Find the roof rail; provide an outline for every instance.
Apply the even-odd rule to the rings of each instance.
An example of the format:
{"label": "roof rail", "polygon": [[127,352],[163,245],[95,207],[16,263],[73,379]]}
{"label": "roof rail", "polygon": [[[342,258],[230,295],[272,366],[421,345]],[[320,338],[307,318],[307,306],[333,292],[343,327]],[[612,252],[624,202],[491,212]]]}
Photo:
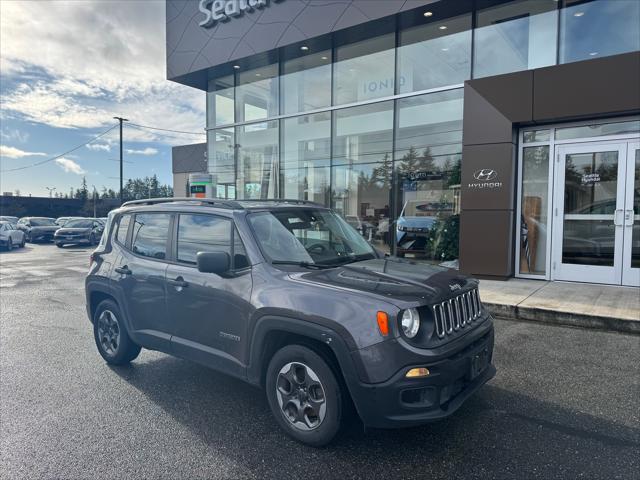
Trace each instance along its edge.
{"label": "roof rail", "polygon": [[243,209],[243,207],[238,203],[234,201],[209,198],[181,197],[165,197],[161,198],[156,198],[128,201],[122,204],[122,207],[137,205],[152,205],[166,203],[180,203],[185,202],[205,204],[212,205],[224,208],[237,209]]}
{"label": "roof rail", "polygon": [[301,205],[310,205],[319,206],[324,208],[324,205],[311,201],[307,200],[291,199],[243,199],[236,202],[248,203],[246,202],[263,203],[271,202],[276,203],[287,203]]}

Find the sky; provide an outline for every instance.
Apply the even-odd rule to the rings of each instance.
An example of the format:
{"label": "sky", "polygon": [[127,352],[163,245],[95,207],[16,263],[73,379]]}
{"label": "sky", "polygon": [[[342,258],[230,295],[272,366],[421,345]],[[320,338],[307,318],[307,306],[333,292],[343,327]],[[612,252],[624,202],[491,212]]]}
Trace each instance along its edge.
{"label": "sky", "polygon": [[162,183],[172,183],[170,146],[204,142],[206,101],[204,92],[168,81],[166,77],[165,36],[165,0],[0,0],[0,192],[20,191],[20,195],[49,196],[48,187],[65,194],[78,187],[85,175],[89,187],[118,189],[119,162],[119,130],[115,128],[97,140],[57,159],[29,168],[14,170],[48,160],[86,142],[117,124],[113,116],[123,116],[135,124],[194,133],[178,134],[124,126],[124,179],[157,174]]}

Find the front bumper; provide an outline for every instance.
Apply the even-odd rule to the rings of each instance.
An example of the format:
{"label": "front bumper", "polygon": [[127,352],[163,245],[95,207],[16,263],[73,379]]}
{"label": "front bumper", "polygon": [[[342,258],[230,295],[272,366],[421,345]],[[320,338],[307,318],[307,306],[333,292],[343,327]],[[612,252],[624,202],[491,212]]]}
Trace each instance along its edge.
{"label": "front bumper", "polygon": [[52,241],[54,238],[54,232],[35,232],[31,231],[30,234],[30,238],[32,242],[39,241]]}
{"label": "front bumper", "polygon": [[[415,363],[398,370],[389,380],[380,383],[370,384],[362,382],[350,389],[357,410],[366,426],[378,428],[393,428],[414,426],[438,420],[450,416],[476,391],[496,375],[496,368],[491,364],[494,344],[494,331],[491,319],[488,319],[489,325],[485,326],[482,336],[475,338],[461,350],[457,351],[450,356],[433,362]],[[427,367],[430,372],[429,376],[422,378],[405,378],[407,370],[416,367]],[[484,357],[486,364],[482,370],[477,371],[478,359]]]}
{"label": "front bumper", "polygon": [[76,237],[58,236],[54,236],[54,242],[58,244],[90,244],[90,237]]}

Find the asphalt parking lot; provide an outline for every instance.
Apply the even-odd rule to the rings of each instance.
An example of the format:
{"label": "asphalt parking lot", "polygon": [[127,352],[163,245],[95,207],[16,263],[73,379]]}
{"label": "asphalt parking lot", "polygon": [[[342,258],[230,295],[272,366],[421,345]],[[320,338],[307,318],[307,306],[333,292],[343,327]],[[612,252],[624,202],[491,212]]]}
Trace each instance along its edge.
{"label": "asphalt parking lot", "polygon": [[495,360],[498,376],[448,420],[418,428],[399,430],[365,430],[353,420],[333,445],[318,450],[295,443],[279,431],[261,391],[203,367],[155,352],[144,351],[130,367],[110,368],[97,353],[85,311],[83,283],[90,249],[28,244],[25,249],[0,253],[0,478],[369,478],[640,478],[640,337],[535,324],[497,321]]}

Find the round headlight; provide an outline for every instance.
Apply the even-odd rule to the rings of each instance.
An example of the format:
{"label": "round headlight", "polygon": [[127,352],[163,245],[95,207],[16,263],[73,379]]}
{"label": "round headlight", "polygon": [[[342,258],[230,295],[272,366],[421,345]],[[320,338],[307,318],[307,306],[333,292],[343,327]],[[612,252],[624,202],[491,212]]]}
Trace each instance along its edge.
{"label": "round headlight", "polygon": [[409,338],[414,338],[417,334],[420,326],[420,322],[419,313],[416,308],[411,308],[404,311],[402,317],[401,324],[404,334]]}

